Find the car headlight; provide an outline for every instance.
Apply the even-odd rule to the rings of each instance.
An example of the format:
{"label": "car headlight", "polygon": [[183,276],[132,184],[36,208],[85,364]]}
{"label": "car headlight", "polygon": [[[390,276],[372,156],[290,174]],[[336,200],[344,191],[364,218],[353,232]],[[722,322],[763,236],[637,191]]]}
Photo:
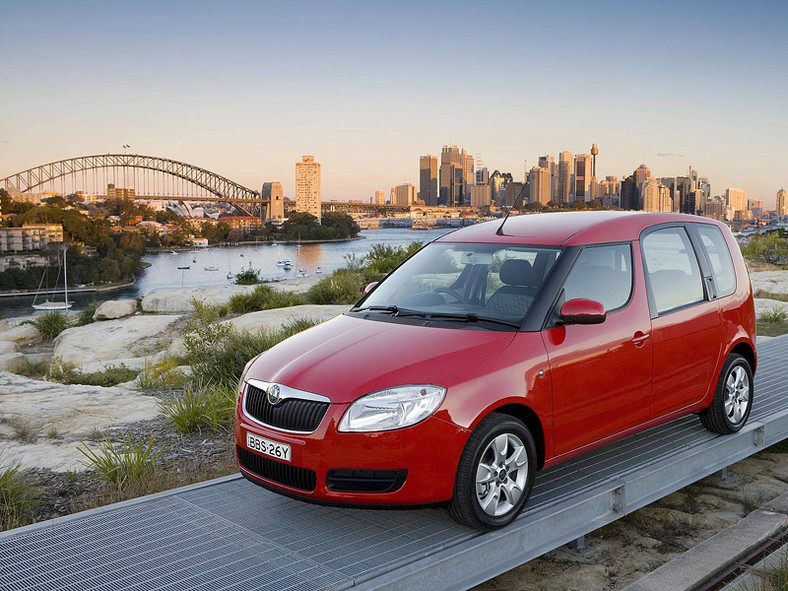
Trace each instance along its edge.
{"label": "car headlight", "polygon": [[413,425],[425,419],[435,411],[444,399],[446,388],[430,385],[409,385],[386,389],[366,395],[358,399],[348,408],[341,420],[338,428],[339,432],[365,432],[394,430]]}
{"label": "car headlight", "polygon": [[245,379],[249,369],[253,363],[260,355],[256,355],[256,356],[249,360],[246,364],[243,370],[236,389],[236,396],[237,398],[242,390]]}

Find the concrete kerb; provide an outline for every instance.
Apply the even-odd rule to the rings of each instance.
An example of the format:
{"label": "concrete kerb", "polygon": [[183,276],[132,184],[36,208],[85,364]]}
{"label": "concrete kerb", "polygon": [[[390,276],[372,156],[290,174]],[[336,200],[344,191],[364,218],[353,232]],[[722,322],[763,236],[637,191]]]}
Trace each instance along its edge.
{"label": "concrete kerb", "polygon": [[788,528],[788,493],[784,493],[761,508],[752,512],[738,522],[653,571],[634,583],[626,587],[624,591],[663,591],[668,588],[674,591],[691,591],[699,588],[706,582],[729,569],[748,557],[767,541],[778,539]]}

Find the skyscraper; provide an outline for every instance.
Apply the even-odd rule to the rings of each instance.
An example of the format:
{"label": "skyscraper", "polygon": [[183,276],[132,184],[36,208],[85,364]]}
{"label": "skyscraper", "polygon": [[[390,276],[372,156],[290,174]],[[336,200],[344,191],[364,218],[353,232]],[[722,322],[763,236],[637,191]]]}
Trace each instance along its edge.
{"label": "skyscraper", "polygon": [[589,154],[578,154],[575,159],[575,200],[590,201],[592,197],[592,156]]}
{"label": "skyscraper", "polygon": [[485,207],[491,205],[491,188],[489,184],[483,183],[478,183],[471,186],[471,207]]}
{"label": "skyscraper", "polygon": [[321,164],[315,161],[314,156],[310,155],[304,155],[301,162],[295,163],[296,191],[296,211],[309,213],[313,215],[320,221],[321,217]]}
{"label": "skyscraper", "polygon": [[672,211],[672,201],[670,197],[670,193],[669,188],[663,185],[656,178],[648,178],[642,187],[643,205],[643,210],[647,212],[668,212]]}
{"label": "skyscraper", "polygon": [[475,174],[475,184],[489,184],[489,170],[485,167],[481,167],[476,169]]}
{"label": "skyscraper", "polygon": [[624,210],[640,210],[639,192],[635,180],[634,175],[629,175],[620,183],[621,208]]}
{"label": "skyscraper", "polygon": [[502,173],[497,170],[496,169],[490,177],[491,198],[499,208],[505,204],[506,194],[506,188],[513,180],[511,173]]}
{"label": "skyscraper", "polygon": [[641,164],[633,173],[634,179],[637,187],[639,191],[647,179],[651,177],[651,171],[645,164]]}
{"label": "skyscraper", "polygon": [[731,187],[726,190],[726,198],[725,198],[727,206],[735,213],[737,211],[746,211],[746,199],[747,201],[746,191]]}
{"label": "skyscraper", "polygon": [[777,193],[776,198],[776,214],[779,216],[783,216],[788,215],[788,195],[785,189],[781,188]]}
{"label": "skyscraper", "polygon": [[284,218],[284,206],[282,186],[280,182],[267,182],[263,184],[261,195],[262,199],[269,201],[264,221]]}
{"label": "skyscraper", "polygon": [[528,180],[530,187],[530,203],[538,203],[541,205],[545,205],[550,201],[551,177],[549,168],[545,167],[534,167],[529,171]]}
{"label": "skyscraper", "polygon": [[556,201],[559,205],[570,203],[573,192],[572,187],[573,183],[572,178],[573,152],[564,151],[559,154],[558,175]]}
{"label": "skyscraper", "polygon": [[428,154],[420,157],[419,161],[420,167],[420,178],[418,198],[423,201],[429,206],[434,206],[438,205],[438,160],[436,156]]}
{"label": "skyscraper", "polygon": [[404,206],[406,207],[412,205],[416,197],[416,189],[411,183],[404,183],[391,189],[391,205]]}
{"label": "skyscraper", "polygon": [[558,184],[558,171],[556,166],[555,159],[551,156],[546,155],[544,156],[540,156],[538,160],[538,167],[545,168],[548,170],[550,177],[549,201],[556,201],[557,188]]}
{"label": "skyscraper", "polygon": [[463,201],[460,205],[470,204],[470,186],[474,184],[474,157],[463,149],[461,153],[461,161],[463,172]]}
{"label": "skyscraper", "polygon": [[377,205],[385,205],[385,195],[383,190],[376,190],[373,195],[370,199],[370,203]]}
{"label": "skyscraper", "polygon": [[462,156],[459,149],[456,145],[444,145],[441,153],[440,172],[440,185],[438,203],[439,205],[456,206],[461,205],[463,196],[463,185],[464,173]]}

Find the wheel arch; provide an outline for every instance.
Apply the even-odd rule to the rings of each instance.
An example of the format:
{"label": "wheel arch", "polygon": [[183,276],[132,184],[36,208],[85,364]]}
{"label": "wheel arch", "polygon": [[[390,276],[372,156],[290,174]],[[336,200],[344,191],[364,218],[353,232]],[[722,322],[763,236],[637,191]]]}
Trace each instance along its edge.
{"label": "wheel arch", "polygon": [[492,413],[505,414],[513,417],[524,423],[531,433],[533,435],[537,450],[537,469],[541,470],[545,461],[545,436],[542,424],[536,412],[526,405],[518,403],[511,403],[490,409],[486,416]]}
{"label": "wheel arch", "polygon": [[756,371],[757,357],[754,348],[746,341],[738,341],[730,350],[729,354],[734,353],[741,355],[747,360],[750,365],[751,370],[754,375]]}

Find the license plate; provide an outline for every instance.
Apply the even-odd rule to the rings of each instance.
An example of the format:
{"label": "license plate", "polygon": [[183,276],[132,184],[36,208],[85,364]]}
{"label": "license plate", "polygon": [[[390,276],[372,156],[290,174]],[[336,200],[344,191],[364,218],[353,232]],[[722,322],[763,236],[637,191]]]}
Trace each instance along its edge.
{"label": "license plate", "polygon": [[247,432],[247,447],[251,449],[274,458],[289,462],[291,461],[291,449],[290,445],[277,442]]}

